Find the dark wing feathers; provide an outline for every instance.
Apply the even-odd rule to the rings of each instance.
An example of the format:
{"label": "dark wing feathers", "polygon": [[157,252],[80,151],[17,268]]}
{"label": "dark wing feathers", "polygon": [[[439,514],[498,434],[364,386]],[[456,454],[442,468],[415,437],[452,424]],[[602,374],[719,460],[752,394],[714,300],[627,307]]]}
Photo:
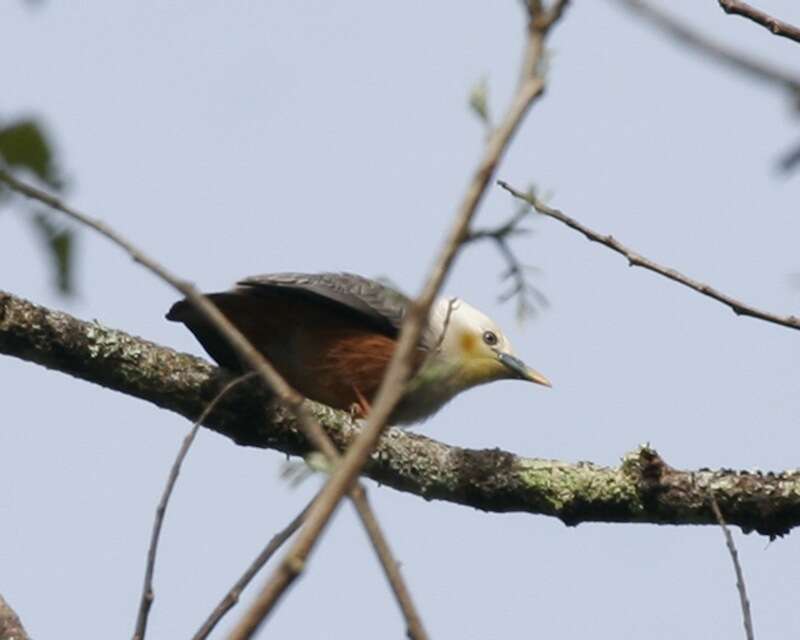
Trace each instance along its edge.
{"label": "dark wing feathers", "polygon": [[393,288],[358,275],[346,273],[328,273],[314,274],[292,273],[281,273],[254,276],[241,280],[236,284],[243,290],[257,294],[259,290],[277,290],[290,291],[337,306],[357,315],[388,334],[395,336],[400,328],[410,301],[406,296]]}

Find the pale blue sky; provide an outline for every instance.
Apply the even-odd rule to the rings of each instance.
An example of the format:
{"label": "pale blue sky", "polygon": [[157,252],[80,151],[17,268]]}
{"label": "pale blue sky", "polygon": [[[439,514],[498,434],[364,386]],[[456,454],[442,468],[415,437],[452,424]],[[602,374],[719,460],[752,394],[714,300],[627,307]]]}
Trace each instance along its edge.
{"label": "pale blue sky", "polygon": [[[220,2],[50,2],[38,10],[6,0],[0,21],[5,116],[34,113],[49,123],[73,182],[70,203],[102,218],[182,275],[209,290],[225,288],[241,275],[284,270],[345,270],[388,277],[414,293],[420,285],[481,149],[483,131],[464,105],[473,82],[488,77],[494,114],[501,112],[517,74],[522,24],[518,3]],[[534,279],[552,301],[551,309],[523,327],[515,323],[512,305],[498,305],[500,259],[489,245],[465,251],[445,287],[498,319],[525,360],[554,380],[553,390],[503,382],[464,394],[421,428],[426,435],[465,447],[500,447],[520,454],[613,465],[640,442],[651,442],[672,466],[780,469],[798,466],[800,411],[800,342],[792,331],[746,319],[669,281],[628,267],[621,258],[549,220],[535,220],[536,234],[515,243],[520,256],[544,271]],[[773,167],[779,154],[800,141],[800,128],[785,96],[687,52],[609,2],[575,2],[552,38],[551,78],[546,96],[533,110],[498,175],[522,188],[534,180],[565,212],[659,260],[768,310],[797,314],[800,298],[787,277],[800,269],[800,177],[778,178]],[[597,524],[568,529],[555,520],[523,514],[490,515],[371,486],[370,492],[433,638],[453,638],[731,638],[743,636],[732,568],[718,528]],[[0,478],[0,588],[35,637],[119,638],[132,633],[154,507],[188,422],[152,406],[16,360],[0,358],[4,386]],[[316,479],[293,491],[279,477],[283,455],[238,447],[216,434],[202,432],[181,477],[165,524],[149,638],[182,638],[192,633],[269,536],[292,517],[320,482]],[[187,331],[162,319],[175,294],[98,237],[80,235],[79,299],[58,299],[26,221],[6,211],[0,218],[0,288],[192,353],[203,353]],[[261,638],[402,638],[402,621],[350,506],[343,507],[300,581]],[[736,532],[759,639],[795,637],[800,630],[797,534],[773,543]],[[800,72],[800,47],[723,12],[711,1],[670,3],[672,9],[713,36]],[[479,224],[501,222],[516,205],[494,188],[480,211]],[[760,6],[799,24],[800,7],[778,0]]]}

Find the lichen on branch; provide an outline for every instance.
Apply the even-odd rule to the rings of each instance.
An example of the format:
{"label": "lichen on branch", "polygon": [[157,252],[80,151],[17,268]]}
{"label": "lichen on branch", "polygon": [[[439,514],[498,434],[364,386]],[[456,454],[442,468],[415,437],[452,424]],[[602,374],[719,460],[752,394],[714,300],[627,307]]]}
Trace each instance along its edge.
{"label": "lichen on branch", "polygon": [[[668,466],[653,448],[643,446],[624,456],[618,467],[527,458],[497,449],[475,450],[452,446],[409,431],[388,429],[363,473],[384,485],[429,499],[444,500],[491,512],[524,512],[555,517],[570,526],[585,522],[622,522],[684,525],[717,523],[709,500],[713,494],[728,523],[773,537],[784,534],[800,524],[800,470],[769,473],[722,470],[683,471]],[[92,322],[88,322],[34,304],[0,291],[0,352],[142,399],[194,421],[233,375],[203,360]],[[274,404],[258,382],[244,383],[227,395],[203,424],[242,445],[273,449],[292,455],[304,455],[313,450],[290,413]],[[346,414],[312,403],[311,409],[341,451],[345,449],[361,430]]]}

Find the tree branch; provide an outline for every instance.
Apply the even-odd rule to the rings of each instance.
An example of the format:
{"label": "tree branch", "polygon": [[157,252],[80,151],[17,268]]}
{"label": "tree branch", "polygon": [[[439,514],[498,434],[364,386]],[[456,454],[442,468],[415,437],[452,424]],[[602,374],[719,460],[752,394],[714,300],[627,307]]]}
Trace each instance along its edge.
{"label": "tree branch", "polygon": [[718,0],[720,6],[726,14],[740,16],[750,20],[764,27],[770,31],[775,35],[787,38],[796,42],[800,42],[800,29],[790,24],[780,20],[748,4],[739,0]]}
{"label": "tree branch", "polygon": [[155,596],[153,588],[153,579],[160,535],[167,507],[185,459],[201,425],[226,393],[235,386],[247,379],[255,376],[256,372],[250,372],[234,379],[225,385],[214,399],[208,404],[185,437],[170,471],[160,500],[157,506],[147,556],[144,581],[133,636],[134,640],[139,640],[145,637],[149,613]]}
{"label": "tree branch", "polygon": [[205,640],[224,616],[239,600],[241,594],[255,576],[278,550],[300,527],[303,523],[312,503],[316,499],[316,495],[286,527],[275,534],[241,576],[225,595],[191,640]]}
{"label": "tree branch", "polygon": [[[239,357],[257,373],[274,396],[293,415],[298,425],[317,449],[333,464],[338,460],[338,453],[320,425],[306,407],[303,396],[289,385],[274,367],[224,315],[216,306],[190,283],[180,279],[121,235],[101,221],[68,206],[52,195],[18,180],[0,167],[0,180],[16,192],[42,203],[97,232],[128,253],[133,260],[182,293],[201,315],[223,336]],[[413,640],[426,640],[427,636],[405,585],[390,552],[390,548],[366,499],[365,491],[346,487],[342,491],[350,494],[391,587],[406,620],[409,634]],[[144,604],[137,619],[134,640],[143,640],[152,595],[145,591]]]}
{"label": "tree branch", "polygon": [[748,56],[711,39],[657,7],[641,0],[615,0],[621,5],[631,10],[650,21],[654,25],[678,41],[690,46],[720,63],[757,79],[773,83],[788,89],[795,96],[800,95],[800,76]]}
{"label": "tree branch", "polygon": [[318,499],[311,508],[305,525],[240,624],[230,633],[229,640],[245,640],[250,637],[294,581],[342,498],[351,488],[375,449],[386,427],[389,417],[405,391],[406,384],[413,372],[413,359],[432,304],[469,232],[469,228],[498,165],[530,107],[544,91],[545,80],[540,70],[545,38],[557,19],[562,16],[567,0],[557,0],[551,11],[545,11],[540,1],[528,0],[527,42],[523,54],[522,73],[510,105],[500,123],[489,138],[477,167],[457,209],[450,231],[419,296],[410,304],[399,333],[397,345],[377,392],[365,427],[333,470]]}
{"label": "tree branch", "polygon": [[743,572],[738,558],[738,554],[734,542],[733,537],[728,528],[724,518],[715,498],[712,493],[710,497],[711,506],[715,516],[722,530],[735,572],[737,590],[739,595],[746,640],[754,640],[754,635],[752,619],[749,600],[747,595]]}
{"label": "tree branch", "polygon": [[523,204],[504,224],[491,228],[482,228],[471,231],[463,243],[466,244],[487,240],[492,240],[506,264],[506,268],[501,275],[501,281],[511,280],[511,286],[498,297],[501,303],[516,297],[517,306],[516,310],[518,320],[522,320],[536,312],[538,307],[546,307],[549,303],[547,298],[541,290],[528,281],[527,272],[536,269],[521,262],[510,246],[510,238],[525,234],[530,230],[521,227],[522,222],[528,218],[529,210],[527,203]]}
{"label": "tree branch", "polygon": [[17,615],[4,599],[0,595],[0,640],[30,640],[30,638],[22,625],[21,621]]}
{"label": "tree branch", "polygon": [[[439,499],[493,512],[524,512],[555,517],[571,526],[584,522],[630,522],[664,524],[717,524],[707,500],[712,490],[729,524],[774,537],[784,534],[800,524],[800,470],[770,473],[723,470],[682,471],[669,466],[651,449],[644,447],[625,456],[619,467],[526,458],[500,450],[471,450],[452,446],[393,427],[385,433],[362,473],[384,485],[428,499]],[[202,360],[92,322],[86,322],[0,292],[0,352],[54,369],[152,403],[193,421],[234,376]],[[300,431],[293,415],[279,406],[269,406],[269,395],[259,384],[244,383],[225,396],[203,424],[243,445],[262,447],[301,456],[315,450]],[[309,402],[308,407],[340,450],[345,450],[360,432],[346,414]]]}
{"label": "tree branch", "polygon": [[517,190],[501,179],[497,184],[515,197],[529,203],[538,213],[554,219],[583,234],[588,240],[601,244],[622,255],[628,260],[629,266],[637,266],[656,273],[696,291],[731,308],[736,315],[750,317],[800,331],[800,318],[793,316],[780,316],[761,310],[722,293],[707,284],[694,280],[671,268],[663,266],[635,252],[621,243],[612,236],[601,234],[585,226],[559,210],[547,206],[532,193],[524,193]]}

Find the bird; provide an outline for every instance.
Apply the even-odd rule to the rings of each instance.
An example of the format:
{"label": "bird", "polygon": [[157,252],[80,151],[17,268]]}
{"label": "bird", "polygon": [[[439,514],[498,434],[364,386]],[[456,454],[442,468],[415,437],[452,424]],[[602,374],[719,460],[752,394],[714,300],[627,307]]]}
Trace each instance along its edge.
{"label": "bird", "polygon": [[[366,418],[395,349],[402,324],[412,300],[390,285],[351,273],[276,273],[243,278],[229,291],[205,294],[292,386],[308,399],[351,413],[356,418]],[[548,378],[528,366],[516,355],[508,339],[492,319],[459,298],[440,298],[434,302],[413,358],[413,374],[390,418],[390,424],[409,425],[429,418],[462,391],[497,380],[516,379],[551,387]],[[176,302],[166,315],[167,320],[184,323],[218,365],[238,373],[248,369],[223,337],[187,299]]]}

